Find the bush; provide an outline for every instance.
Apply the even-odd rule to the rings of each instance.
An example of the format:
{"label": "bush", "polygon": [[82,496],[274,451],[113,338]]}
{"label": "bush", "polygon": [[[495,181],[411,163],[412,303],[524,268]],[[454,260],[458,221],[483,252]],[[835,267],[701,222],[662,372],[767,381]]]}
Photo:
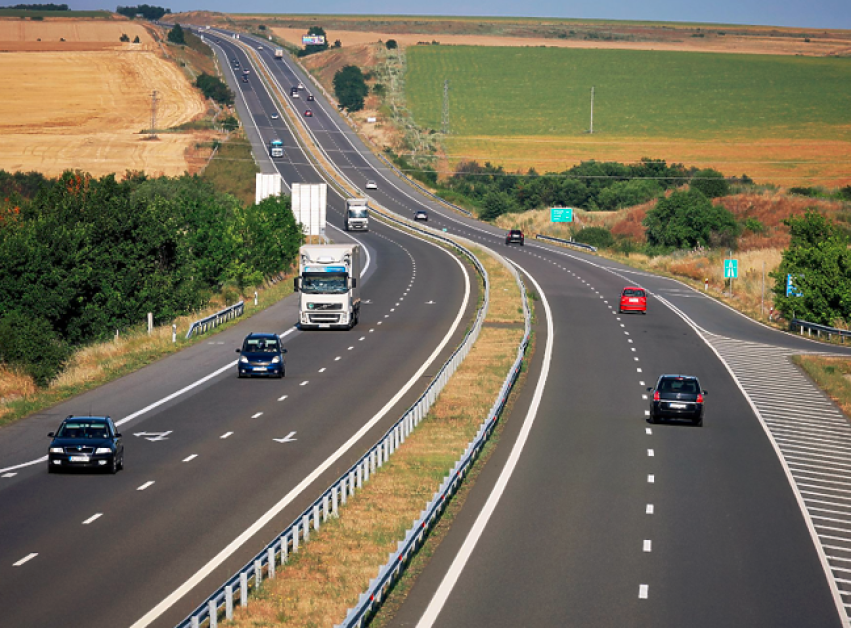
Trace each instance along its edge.
{"label": "bush", "polygon": [[[848,321],[851,317],[851,240],[833,223],[811,208],[803,217],[786,219],[783,223],[790,227],[791,240],[789,248],[783,252],[781,264],[771,275],[775,280],[773,291],[778,309],[789,319],[793,313],[796,317],[819,324],[832,325],[838,319]],[[786,296],[786,281],[789,274],[793,275],[795,286],[802,296]]]}
{"label": "bush", "polygon": [[711,201],[698,190],[692,189],[686,191],[674,191],[669,198],[660,199],[655,208],[648,211],[642,224],[646,227],[647,243],[652,247],[691,248],[713,244],[731,244],[738,233],[738,226],[732,213],[719,205],[713,205]]}
{"label": "bush", "polygon": [[397,41],[394,39],[388,39],[386,43],[385,44],[386,49],[390,50],[397,49],[398,47]]}
{"label": "bush", "polygon": [[818,196],[818,191],[816,188],[810,187],[797,186],[789,188],[789,193],[796,195],[810,197],[814,197]]}
{"label": "bush", "polygon": [[223,105],[232,105],[234,101],[234,94],[223,81],[216,76],[212,76],[202,72],[196,79],[196,87],[201,90],[205,97],[209,98]]}
{"label": "bush", "polygon": [[12,366],[19,367],[32,377],[38,386],[47,386],[63,369],[71,354],[70,348],[58,335],[47,320],[31,313],[24,313],[18,310],[14,310],[0,318],[0,361]]}
{"label": "bush", "polygon": [[713,169],[704,169],[696,172],[693,176],[689,183],[691,188],[698,190],[708,198],[718,198],[729,194],[729,184],[721,173]]}
{"label": "bush", "polygon": [[357,66],[349,65],[343,68],[336,73],[333,79],[334,90],[337,99],[341,105],[351,112],[358,111],[364,108],[364,102],[369,90],[362,72]]}
{"label": "bush", "polygon": [[175,24],[173,28],[169,30],[167,37],[168,42],[181,45],[185,45],[185,39],[183,30],[179,24]]}
{"label": "bush", "polygon": [[119,39],[122,42],[129,42],[130,40],[129,36],[125,33],[121,35]]}
{"label": "bush", "polygon": [[129,6],[125,7],[121,6],[117,7],[116,12],[129,18],[132,19],[136,17],[136,15],[141,15],[146,19],[153,21],[161,19],[164,15],[172,13],[170,9],[143,4],[136,6]]}
{"label": "bush", "polygon": [[495,191],[491,191],[483,198],[482,205],[482,209],[479,214],[480,219],[487,221],[492,221],[504,214],[510,213],[516,209],[513,200],[510,195],[504,192]]}
{"label": "bush", "polygon": [[604,227],[585,227],[578,231],[574,236],[574,240],[578,242],[588,244],[600,248],[610,248],[614,243],[614,238],[610,231]]}
{"label": "bush", "polygon": [[134,38],[133,43],[140,43],[140,39],[138,35]]}
{"label": "bush", "polygon": [[615,210],[640,204],[648,201],[658,196],[663,192],[663,188],[656,180],[635,179],[628,181],[619,181],[606,188],[602,189],[598,195],[597,204],[600,210]]}
{"label": "bush", "polygon": [[750,217],[745,220],[743,227],[746,230],[750,231],[755,234],[761,234],[765,232],[766,228],[764,224],[758,219],[753,217]]}
{"label": "bush", "polygon": [[230,132],[235,131],[239,126],[239,122],[234,116],[230,115],[221,121],[222,128]]}

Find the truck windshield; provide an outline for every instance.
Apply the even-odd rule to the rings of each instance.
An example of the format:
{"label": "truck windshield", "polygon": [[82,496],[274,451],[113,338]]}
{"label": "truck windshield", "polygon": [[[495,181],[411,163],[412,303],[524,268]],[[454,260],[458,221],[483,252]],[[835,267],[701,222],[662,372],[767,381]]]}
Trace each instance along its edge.
{"label": "truck windshield", "polygon": [[302,274],[301,291],[308,294],[343,294],[347,292],[347,273],[310,273],[306,272]]}
{"label": "truck windshield", "polygon": [[365,208],[349,208],[348,213],[349,217],[354,218],[368,218],[368,210]]}

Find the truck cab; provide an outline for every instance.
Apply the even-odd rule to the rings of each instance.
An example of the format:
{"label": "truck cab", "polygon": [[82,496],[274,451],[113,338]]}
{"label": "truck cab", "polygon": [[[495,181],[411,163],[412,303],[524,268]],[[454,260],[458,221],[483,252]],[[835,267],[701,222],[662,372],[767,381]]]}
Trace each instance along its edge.
{"label": "truck cab", "polygon": [[346,202],[345,227],[346,231],[351,231],[356,230],[365,231],[369,230],[368,198],[348,198]]}
{"label": "truck cab", "polygon": [[270,157],[275,158],[279,158],[284,156],[283,142],[279,139],[275,139],[270,142],[269,147],[269,151]]}
{"label": "truck cab", "polygon": [[329,244],[327,245],[303,245],[299,252],[299,276],[295,278],[295,291],[299,292],[299,316],[298,325],[300,329],[351,329],[358,321],[361,301],[359,284],[360,274],[360,246],[356,244]]}

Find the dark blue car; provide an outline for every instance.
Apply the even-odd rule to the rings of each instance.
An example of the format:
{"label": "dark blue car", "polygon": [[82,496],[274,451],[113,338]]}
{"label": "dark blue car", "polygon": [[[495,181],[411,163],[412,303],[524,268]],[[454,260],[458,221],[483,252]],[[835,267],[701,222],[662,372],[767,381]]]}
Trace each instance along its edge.
{"label": "dark blue car", "polygon": [[62,423],[57,431],[47,434],[53,439],[49,447],[48,464],[48,473],[78,468],[96,469],[115,473],[124,467],[124,448],[121,436],[110,417],[98,417],[86,416],[82,417],[68,416]]}
{"label": "dark blue car", "polygon": [[241,348],[235,351],[241,355],[238,361],[238,377],[267,376],[281,378],[285,376],[285,368],[284,355],[288,350],[282,347],[279,336],[273,333],[251,333],[245,339]]}

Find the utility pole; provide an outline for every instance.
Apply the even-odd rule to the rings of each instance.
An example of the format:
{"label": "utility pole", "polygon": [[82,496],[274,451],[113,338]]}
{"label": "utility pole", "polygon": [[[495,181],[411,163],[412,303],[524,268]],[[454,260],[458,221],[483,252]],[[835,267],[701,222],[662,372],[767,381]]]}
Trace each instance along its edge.
{"label": "utility pole", "polygon": [[150,134],[149,139],[156,139],[156,112],[158,99],[158,95],[156,90],[154,90],[151,95],[151,121]]}
{"label": "utility pole", "polygon": [[446,136],[449,132],[449,83],[448,79],[444,79],[443,96],[442,128],[442,133]]}
{"label": "utility pole", "polygon": [[593,126],[594,104],[594,93],[595,89],[592,85],[591,92],[591,106],[590,125],[589,134],[593,134]]}

